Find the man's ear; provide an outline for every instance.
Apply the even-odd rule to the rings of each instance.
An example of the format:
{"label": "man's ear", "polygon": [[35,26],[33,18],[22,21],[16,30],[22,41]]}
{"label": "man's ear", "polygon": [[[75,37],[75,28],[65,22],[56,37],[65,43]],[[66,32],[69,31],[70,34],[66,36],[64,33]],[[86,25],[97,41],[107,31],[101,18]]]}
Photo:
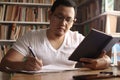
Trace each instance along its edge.
{"label": "man's ear", "polygon": [[78,20],[75,18],[74,21],[75,22]]}
{"label": "man's ear", "polygon": [[49,9],[48,14],[48,18],[50,21],[52,14],[52,13]]}

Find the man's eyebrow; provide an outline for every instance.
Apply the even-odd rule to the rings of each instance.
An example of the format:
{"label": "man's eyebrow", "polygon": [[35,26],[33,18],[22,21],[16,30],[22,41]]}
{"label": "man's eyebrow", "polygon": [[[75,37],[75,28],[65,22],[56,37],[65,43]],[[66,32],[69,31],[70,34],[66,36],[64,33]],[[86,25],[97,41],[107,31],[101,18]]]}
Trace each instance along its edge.
{"label": "man's eyebrow", "polygon": [[58,14],[54,14],[56,15],[63,16],[62,13],[56,13]]}
{"label": "man's eyebrow", "polygon": [[65,18],[69,18],[69,19],[73,17],[67,17]]}
{"label": "man's eyebrow", "polygon": [[[65,17],[62,13],[58,13],[54,15],[58,15],[62,17]],[[65,18],[70,18],[75,19],[70,16],[65,16],[67,17]]]}

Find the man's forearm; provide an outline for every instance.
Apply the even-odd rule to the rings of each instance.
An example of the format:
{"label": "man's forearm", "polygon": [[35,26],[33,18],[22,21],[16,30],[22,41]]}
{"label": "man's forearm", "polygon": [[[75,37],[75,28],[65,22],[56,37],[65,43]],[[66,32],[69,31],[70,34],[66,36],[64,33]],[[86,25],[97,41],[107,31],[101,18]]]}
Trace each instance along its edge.
{"label": "man's forearm", "polygon": [[7,69],[16,70],[23,70],[24,68],[24,62],[18,62],[6,61],[7,60],[1,62],[1,66]]}

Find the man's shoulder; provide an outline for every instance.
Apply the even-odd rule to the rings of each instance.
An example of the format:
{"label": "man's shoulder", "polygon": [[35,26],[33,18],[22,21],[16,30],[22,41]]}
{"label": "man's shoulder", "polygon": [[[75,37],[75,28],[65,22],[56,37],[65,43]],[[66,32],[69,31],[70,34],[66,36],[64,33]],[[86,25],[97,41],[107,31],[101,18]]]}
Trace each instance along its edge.
{"label": "man's shoulder", "polygon": [[72,34],[78,33],[79,35],[80,33],[77,32],[79,31],[75,31],[69,30],[68,32]]}
{"label": "man's shoulder", "polygon": [[22,36],[24,38],[29,38],[27,39],[32,38],[42,37],[46,35],[46,30],[44,29],[45,30],[41,29],[39,30],[33,30],[29,31]]}
{"label": "man's shoulder", "polygon": [[84,36],[80,33],[77,31],[70,31],[69,29],[68,34],[68,38],[72,38],[71,39],[76,41],[77,43],[77,41],[80,42],[84,39]]}

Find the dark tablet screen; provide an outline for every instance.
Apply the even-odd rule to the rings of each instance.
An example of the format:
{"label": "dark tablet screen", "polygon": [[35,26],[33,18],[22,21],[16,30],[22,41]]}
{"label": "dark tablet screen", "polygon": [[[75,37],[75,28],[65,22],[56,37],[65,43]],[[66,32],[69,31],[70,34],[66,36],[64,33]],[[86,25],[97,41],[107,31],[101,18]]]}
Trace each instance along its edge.
{"label": "dark tablet screen", "polygon": [[[93,28],[90,32],[85,38],[78,46],[69,58],[69,60],[78,61],[79,61],[79,59],[83,57],[86,58],[97,58],[100,54],[101,52],[104,48],[107,50],[108,48],[105,48],[107,46],[108,47],[107,45],[113,38],[113,37],[102,32],[94,29]],[[110,43],[112,43],[110,46],[109,44],[109,49],[111,47],[112,47],[114,43],[112,42]]]}

